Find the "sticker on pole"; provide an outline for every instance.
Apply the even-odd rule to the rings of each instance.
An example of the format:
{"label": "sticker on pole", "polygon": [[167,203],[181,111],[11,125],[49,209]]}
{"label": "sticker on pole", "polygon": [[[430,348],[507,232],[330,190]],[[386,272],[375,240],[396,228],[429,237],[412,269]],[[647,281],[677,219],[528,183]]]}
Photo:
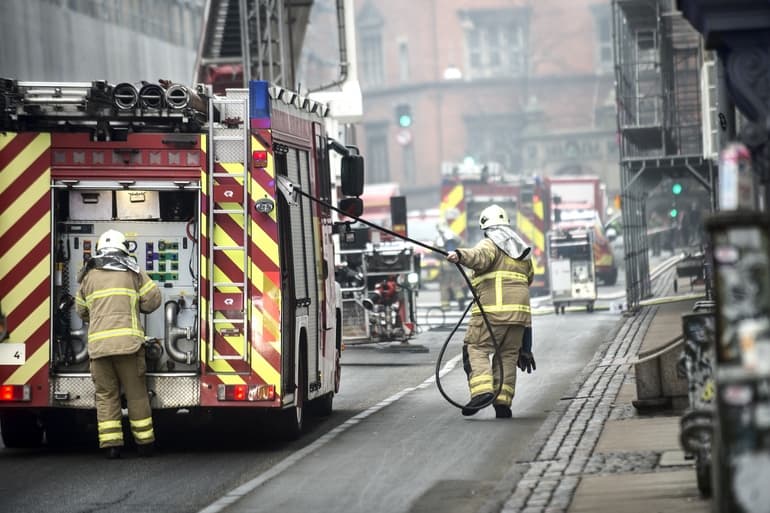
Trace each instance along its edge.
{"label": "sticker on pole", "polygon": [[19,343],[0,343],[0,365],[23,365],[26,361],[26,348],[25,344]]}

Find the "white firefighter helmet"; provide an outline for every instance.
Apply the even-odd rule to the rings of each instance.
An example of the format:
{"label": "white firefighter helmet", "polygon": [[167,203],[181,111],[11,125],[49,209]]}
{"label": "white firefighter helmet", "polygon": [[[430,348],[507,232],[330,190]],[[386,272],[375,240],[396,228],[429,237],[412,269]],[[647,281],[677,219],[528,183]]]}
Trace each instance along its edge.
{"label": "white firefighter helmet", "polygon": [[509,225],[509,220],[508,215],[504,209],[497,205],[493,204],[482,211],[479,218],[479,223],[480,229],[484,230],[493,226],[504,225]]}
{"label": "white firefighter helmet", "polygon": [[128,246],[124,234],[119,231],[113,229],[109,229],[102,234],[99,238],[96,247],[96,252],[101,252],[108,249],[117,249],[127,254],[128,254]]}

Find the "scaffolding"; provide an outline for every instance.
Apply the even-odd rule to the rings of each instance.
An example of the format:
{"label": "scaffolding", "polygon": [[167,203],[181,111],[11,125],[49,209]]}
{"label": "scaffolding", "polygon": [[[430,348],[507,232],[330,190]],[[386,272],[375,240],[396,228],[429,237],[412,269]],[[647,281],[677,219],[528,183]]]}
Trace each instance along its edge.
{"label": "scaffolding", "polygon": [[700,77],[703,59],[700,37],[675,8],[673,0],[613,0],[614,50],[618,125],[620,138],[620,161],[627,303],[630,310],[637,309],[641,300],[651,295],[649,260],[649,243],[647,235],[647,200],[652,190],[664,179],[692,176],[713,196],[714,171],[712,161],[703,156]]}

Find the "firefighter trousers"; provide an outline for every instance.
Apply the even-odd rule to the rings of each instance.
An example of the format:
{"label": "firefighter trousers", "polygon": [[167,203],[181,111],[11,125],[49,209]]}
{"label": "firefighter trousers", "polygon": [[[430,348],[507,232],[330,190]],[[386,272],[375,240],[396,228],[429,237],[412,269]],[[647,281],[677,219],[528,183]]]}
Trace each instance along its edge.
{"label": "firefighter trousers", "polygon": [[[484,322],[480,324],[470,323],[464,339],[463,358],[464,369],[467,375],[471,398],[486,393],[494,393],[497,389],[500,380],[498,364],[490,361],[495,352],[494,342]],[[510,406],[515,392],[517,365],[518,355],[521,348],[525,326],[521,325],[493,325],[492,328],[495,339],[500,349],[498,355],[502,360],[503,374],[502,389],[493,404]]]}
{"label": "firefighter trousers", "polygon": [[137,444],[142,445],[154,442],[154,434],[151,409],[146,384],[146,371],[145,352],[143,347],[137,353],[104,357],[90,360],[91,373],[95,386],[95,397],[99,444],[100,448],[124,445],[123,437],[121,403],[121,385],[126,398],[131,432]]}

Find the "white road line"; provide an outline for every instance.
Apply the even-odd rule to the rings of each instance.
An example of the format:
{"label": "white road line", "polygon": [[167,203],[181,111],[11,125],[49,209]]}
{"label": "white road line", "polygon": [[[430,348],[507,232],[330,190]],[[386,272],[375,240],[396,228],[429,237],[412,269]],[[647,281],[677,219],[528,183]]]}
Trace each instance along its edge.
{"label": "white road line", "polygon": [[[402,398],[413,391],[426,388],[435,383],[435,373],[416,386],[404,389],[364,411],[356,415],[317,439],[311,444],[295,452],[262,474],[232,490],[197,513],[218,513],[224,510],[268,481],[276,477],[302,459],[308,456],[333,440],[347,430],[373,414]],[[463,355],[457,355],[446,363],[439,372],[439,376],[443,377],[455,368]]]}

